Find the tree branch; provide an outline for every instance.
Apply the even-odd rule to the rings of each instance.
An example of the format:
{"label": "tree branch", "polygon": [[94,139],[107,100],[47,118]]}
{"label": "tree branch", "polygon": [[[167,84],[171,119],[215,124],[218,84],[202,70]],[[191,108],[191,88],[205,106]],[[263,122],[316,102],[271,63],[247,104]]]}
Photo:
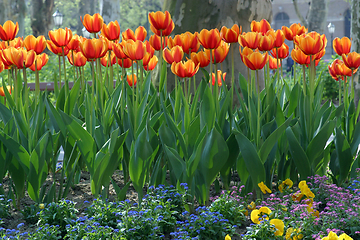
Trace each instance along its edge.
{"label": "tree branch", "polygon": [[293,3],[295,10],[296,13],[301,22],[301,24],[307,28],[308,28],[308,23],[306,19],[305,20],[303,16],[302,16],[298,7],[298,3],[297,0],[293,0]]}

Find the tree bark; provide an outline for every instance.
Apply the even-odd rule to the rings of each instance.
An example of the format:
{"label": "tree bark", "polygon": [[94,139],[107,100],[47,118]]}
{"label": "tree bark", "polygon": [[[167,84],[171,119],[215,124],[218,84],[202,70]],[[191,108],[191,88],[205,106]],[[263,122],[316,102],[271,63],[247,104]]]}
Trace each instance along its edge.
{"label": "tree bark", "polygon": [[110,21],[114,21],[117,20],[120,24],[120,0],[100,0],[100,13],[102,16],[104,20],[104,23],[108,24]]}
{"label": "tree bark", "polygon": [[[351,36],[352,42],[351,51],[356,51],[354,52],[360,53],[360,0],[352,0],[351,5]],[[360,85],[359,82],[359,71],[355,74],[354,78],[355,92],[355,104],[357,104],[359,100]]]}
{"label": "tree bark", "polygon": [[48,31],[51,29],[52,25],[53,19],[52,15],[54,11],[54,0],[32,0],[32,11],[31,26],[33,33],[35,37],[42,35],[47,36]]}
{"label": "tree bark", "polygon": [[[164,0],[164,9],[169,11],[175,24],[175,28],[172,35],[183,33],[187,31],[194,33],[195,31],[199,32],[203,29],[209,29],[218,28],[219,30],[223,26],[230,28],[234,24],[239,24],[245,32],[250,31],[250,23],[254,20],[259,21],[262,19],[266,19],[271,23],[272,15],[272,7],[271,0],[196,0]],[[238,45],[234,49],[235,75],[235,79],[238,79],[239,71],[245,76],[247,76],[247,69],[241,60]],[[222,68],[219,64],[218,69],[223,68],[223,72],[227,72],[226,82],[227,86],[231,86],[231,66],[230,51],[229,55],[222,64]],[[173,74],[169,71],[168,78],[168,91],[172,90],[174,87]],[[196,74],[197,81],[201,81],[201,74]],[[262,79],[262,87],[263,87],[264,79]],[[258,75],[263,76],[263,74]]]}
{"label": "tree bark", "polygon": [[309,31],[315,31],[321,34],[325,33],[327,19],[328,9],[328,0],[311,0],[308,14],[307,15],[305,19],[303,15],[302,15],[298,8],[298,2],[297,0],[293,0],[295,11],[303,26],[304,25]]}

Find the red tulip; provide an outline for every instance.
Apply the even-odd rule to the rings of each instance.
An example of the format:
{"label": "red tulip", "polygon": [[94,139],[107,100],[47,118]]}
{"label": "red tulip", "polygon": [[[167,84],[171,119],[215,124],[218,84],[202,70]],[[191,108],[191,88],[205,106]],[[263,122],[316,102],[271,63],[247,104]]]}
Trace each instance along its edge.
{"label": "red tulip", "polygon": [[[276,49],[272,49],[270,53],[271,53],[271,55],[275,58],[284,59],[289,56],[289,46],[284,43],[283,42],[282,46]],[[276,55],[276,51],[277,49],[277,53]]]}
{"label": "red tulip", "polygon": [[293,41],[293,39],[295,36],[302,35],[302,34],[307,33],[308,30],[303,26],[302,27],[300,23],[295,23],[291,25],[290,28],[289,28],[285,26],[282,27],[282,30],[284,34],[286,39],[290,41]]}
{"label": "red tulip", "polygon": [[102,27],[101,33],[110,41],[114,41],[119,39],[120,33],[120,26],[117,20],[113,21],[115,22],[112,21],[107,25],[104,23]]}
{"label": "red tulip", "polygon": [[270,24],[267,20],[263,19],[259,22],[256,22],[255,20],[251,22],[251,31],[254,32],[258,32],[262,34],[263,35],[268,31],[271,29],[271,25]]}
{"label": "red tulip", "polygon": [[146,47],[143,42],[139,41],[141,40],[134,41],[130,39],[131,40],[126,41],[126,42],[123,49],[124,52],[132,61],[144,59],[143,58],[146,52]]}
{"label": "red tulip", "polygon": [[0,39],[4,41],[9,41],[15,39],[15,37],[19,30],[19,26],[17,21],[15,25],[10,19],[3,24],[3,26],[0,25]]}
{"label": "red tulip", "polygon": [[147,64],[148,65],[143,66],[146,71],[150,71],[154,69],[158,62],[158,60],[157,56],[153,56]]}
{"label": "red tulip", "polygon": [[160,41],[160,37],[157,35],[153,35],[151,36],[150,37],[149,42],[152,47],[157,51],[159,51],[163,49],[167,46],[168,38],[168,37],[163,38],[162,43],[162,47]]}
{"label": "red tulip", "polygon": [[[217,70],[217,79],[219,88],[221,85],[222,87],[222,82],[224,81],[225,83],[226,72],[224,73],[223,74],[221,70]],[[212,73],[211,77],[212,81],[212,85],[214,86],[215,84],[216,78],[215,80],[216,76],[215,78],[215,73]]]}
{"label": "red tulip", "polygon": [[247,47],[253,49],[254,49],[258,48],[260,40],[262,36],[262,34],[257,32],[248,32],[246,33],[242,33],[244,34],[240,35],[238,40],[239,44],[243,47]]}
{"label": "red tulip", "polygon": [[137,77],[134,73],[133,75],[127,75],[127,81],[130,87],[131,86],[132,88],[133,84],[135,87],[137,82]]}
{"label": "red tulip", "polygon": [[102,29],[104,21],[103,20],[103,19],[99,13],[95,13],[93,16],[86,14],[83,20],[80,15],[80,17],[81,21],[86,29],[89,33],[98,33]]}
{"label": "red tulip", "polygon": [[356,52],[352,52],[347,55],[343,54],[342,53],[342,58],[345,65],[349,68],[353,70],[358,69],[360,65],[360,54]]}
{"label": "red tulip", "polygon": [[66,47],[72,38],[72,32],[71,30],[67,28],[63,29],[60,28],[54,31],[49,31],[48,35],[49,35],[50,40],[58,47]]}
{"label": "red tulip", "polygon": [[176,63],[177,62],[173,62],[171,66],[171,70],[173,73],[181,78],[189,77],[187,78],[189,78],[194,76],[198,70],[199,69],[199,65],[196,66],[194,62],[191,60],[189,60],[185,62],[183,61]]}
{"label": "red tulip", "polygon": [[341,39],[337,37],[333,41],[333,48],[336,53],[341,56],[342,54],[346,54],[350,53],[351,45],[351,40],[349,38],[345,37],[341,38]]}
{"label": "red tulip", "polygon": [[255,70],[262,69],[265,65],[268,60],[268,56],[267,52],[263,54],[259,53],[261,52],[254,52],[248,55],[244,55],[243,58],[244,64],[249,68],[252,70]]}
{"label": "red tulip", "polygon": [[[43,53],[39,55],[36,55],[36,58],[34,62],[29,68],[33,71],[38,70],[39,72],[42,68],[42,67],[46,65],[49,59],[48,55],[45,53]],[[36,67],[37,67],[35,70],[35,61],[36,63]]]}
{"label": "red tulip", "polygon": [[97,39],[93,38],[95,39],[86,39],[84,42],[80,43],[80,49],[83,55],[90,61],[91,61],[97,58],[101,58],[104,57],[108,50],[108,46],[104,40],[100,38],[101,39]]}
{"label": "red tulip", "polygon": [[174,62],[178,63],[179,62],[182,60],[184,53],[181,47],[179,46],[175,46],[170,50],[167,48],[166,47],[163,51],[163,57],[166,62],[170,64],[172,64]]}
{"label": "red tulip", "polygon": [[23,43],[24,43],[25,48],[29,51],[30,50],[34,50],[36,54],[40,54],[45,50],[46,46],[46,40],[44,36],[42,35],[37,37],[37,38],[32,35],[28,35],[25,39]]}
{"label": "red tulip", "polygon": [[220,33],[218,29],[214,29],[210,30],[204,29],[198,34],[198,38],[202,46],[206,49],[214,49],[220,46],[221,40]]}
{"label": "red tulip", "polygon": [[208,55],[205,51],[201,51],[197,53],[191,53],[191,60],[196,64],[194,65],[199,65],[199,67],[203,68],[209,65],[210,61],[210,59]]}
{"label": "red tulip", "polygon": [[236,24],[235,24],[230,28],[226,28],[228,27],[223,26],[220,31],[220,35],[223,40],[228,43],[234,43],[238,41],[238,38],[242,31],[242,27]]}

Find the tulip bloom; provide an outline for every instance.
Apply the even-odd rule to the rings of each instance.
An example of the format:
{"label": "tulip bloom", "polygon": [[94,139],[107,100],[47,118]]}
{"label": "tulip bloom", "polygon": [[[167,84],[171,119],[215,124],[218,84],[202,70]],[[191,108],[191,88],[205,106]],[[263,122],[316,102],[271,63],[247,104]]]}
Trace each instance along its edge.
{"label": "tulip bloom", "polygon": [[32,50],[28,51],[24,49],[17,49],[12,47],[4,50],[3,51],[3,58],[4,58],[8,61],[6,62],[10,62],[14,65],[19,69],[27,68],[31,66],[34,62],[35,61],[36,53]]}
{"label": "tulip bloom", "polygon": [[220,31],[220,35],[223,40],[228,43],[234,43],[238,41],[238,38],[242,31],[242,27],[236,24],[235,24],[230,28],[226,28],[228,27],[223,26]]}
{"label": "tulip bloom", "polygon": [[345,65],[343,61],[339,59],[335,59],[328,67],[329,72],[332,78],[336,80],[337,81],[340,79],[338,78],[344,79],[344,76],[351,76],[352,74],[352,70]]}
{"label": "tulip bloom", "polygon": [[104,57],[107,52],[108,48],[108,47],[104,40],[102,39],[87,39],[82,43],[80,43],[80,49],[83,55],[90,61],[91,61],[97,58],[101,58]]}
{"label": "tulip bloom", "polygon": [[81,52],[77,52],[73,54],[69,53],[67,55],[68,60],[70,64],[76,66],[76,67],[80,67],[85,65],[87,61],[87,59]]}
{"label": "tulip bloom", "polygon": [[347,55],[343,54],[342,53],[342,58],[345,65],[349,68],[353,70],[358,69],[360,65],[360,54],[356,52],[352,52]]}
{"label": "tulip bloom", "polygon": [[[278,67],[277,61],[276,58],[275,58],[271,56],[269,56],[269,65],[270,69],[277,69]],[[279,67],[281,64],[280,62],[280,64]]]}
{"label": "tulip bloom", "polygon": [[66,46],[64,49],[64,54],[61,47],[57,47],[52,41],[48,40],[47,41],[47,46],[50,51],[59,56],[66,55],[68,54],[69,50]]}
{"label": "tulip bloom", "polygon": [[326,45],[327,39],[326,41],[325,35],[323,36],[316,32],[309,32],[311,33],[301,35],[299,36],[295,36],[294,39],[295,44],[307,55],[312,55],[316,54],[324,49]]}
{"label": "tulip bloom", "polygon": [[10,19],[3,24],[3,26],[0,25],[0,39],[4,41],[10,41],[14,39],[19,30],[19,26],[17,21],[15,25]]}
{"label": "tulip bloom", "polygon": [[102,28],[104,23],[103,19],[99,13],[95,13],[93,16],[86,14],[83,20],[80,15],[80,17],[81,21],[86,29],[89,33],[99,33]]}
{"label": "tulip bloom", "polygon": [[346,37],[341,38],[336,37],[333,41],[333,48],[336,53],[341,56],[342,54],[346,54],[350,53],[351,45],[351,41],[350,39]]}
{"label": "tulip bloom", "polygon": [[126,42],[120,42],[122,43],[117,43],[113,45],[113,50],[117,58],[122,59],[128,58],[127,57],[123,51],[123,46],[124,46]]}
{"label": "tulip bloom", "polygon": [[117,20],[113,21],[115,22],[112,21],[107,25],[104,23],[101,30],[102,35],[106,37],[109,41],[114,41],[119,39],[120,33],[120,26]]}
{"label": "tulip bloom", "polygon": [[137,82],[137,77],[134,73],[133,75],[127,75],[127,81],[130,87],[131,86],[132,88],[133,84],[135,87]]}
{"label": "tulip bloom", "polygon": [[131,67],[133,62],[132,60],[128,58],[123,58],[125,59],[118,59],[118,63],[121,67],[125,68],[129,68]]}
{"label": "tulip bloom", "polygon": [[259,53],[261,52],[256,52],[251,53],[248,55],[243,55],[243,58],[242,58],[245,65],[252,70],[256,70],[261,69],[264,67],[268,60],[268,56],[267,52],[263,54]]}
{"label": "tulip bloom", "polygon": [[206,49],[206,51],[205,51],[209,58],[210,58],[210,50],[212,54],[211,60],[212,58],[212,63],[222,63],[225,59],[229,51],[229,44],[223,41],[222,41],[219,47],[215,49],[212,50]]}
{"label": "tulip bloom", "polygon": [[67,47],[70,51],[71,50],[78,52],[80,51],[80,41],[81,41],[79,36],[76,34],[75,34],[67,45]]}
{"label": "tulip bloom", "polygon": [[[217,78],[218,86],[221,87],[222,85],[223,80],[225,83],[226,72],[224,73],[221,72],[221,70],[217,70]],[[212,85],[215,86],[215,77],[216,79],[215,73],[212,73],[211,76],[212,81]]]}
{"label": "tulip bloom", "polygon": [[123,49],[124,52],[130,59],[134,61],[143,59],[144,56],[147,51],[146,52],[146,47],[143,42],[139,40],[135,41],[131,40],[126,41],[126,42]]}
{"label": "tulip bloom", "polygon": [[138,40],[143,41],[144,41],[147,35],[147,31],[146,30],[143,26],[139,26],[135,31],[135,34],[132,29],[128,29],[122,33],[122,39],[126,41],[130,39],[134,41]]}
{"label": "tulip bloom", "polygon": [[109,59],[109,52],[106,53],[105,56],[100,59],[100,63],[105,67],[114,65],[116,62],[116,57],[113,51],[111,51],[110,58],[110,62],[108,61]]}
{"label": "tulip bloom", "polygon": [[220,46],[221,40],[220,33],[218,29],[214,29],[210,30],[204,29],[198,34],[198,38],[202,46],[206,49],[214,49]]}
{"label": "tulip bloom", "polygon": [[53,31],[49,31],[48,35],[49,35],[50,40],[58,47],[66,47],[72,38],[72,32],[71,30],[67,28],[63,29],[59,28],[59,29]]}
{"label": "tulip bloom", "polygon": [[[0,62],[0,74],[4,69],[5,71],[5,66],[2,61],[1,61]],[[1,53],[0,51],[0,55],[1,56]],[[1,57],[0,57],[0,61],[1,59]]]}
{"label": "tulip bloom", "polygon": [[267,20],[263,19],[259,22],[258,22],[254,20],[251,23],[251,31],[254,32],[258,32],[262,34],[263,35],[268,31],[271,29],[271,25],[270,24]]}
{"label": "tulip bloom", "polygon": [[178,35],[175,36],[173,40],[170,36],[169,38],[168,43],[169,48],[172,48],[177,45],[181,47],[185,53],[196,52],[197,52],[200,46],[200,42],[198,41],[197,34],[193,34],[189,32],[185,32],[185,33]]}
{"label": "tulip bloom", "polygon": [[199,67],[203,68],[209,65],[210,63],[210,59],[207,53],[203,51],[201,51],[197,53],[191,53],[191,60],[196,64],[194,65],[199,65]]}
{"label": "tulip bloom", "polygon": [[150,25],[150,28],[153,33],[159,36],[165,37],[163,36],[169,36],[175,27],[175,25],[173,21],[171,21],[170,25],[164,30],[160,30],[156,29],[153,25]]}
{"label": "tulip bloom", "polygon": [[289,54],[289,46],[284,43],[283,43],[281,47],[277,48],[277,52],[276,54],[276,49],[272,49],[270,53],[271,53],[271,55],[275,58],[282,59],[286,58]]}
{"label": "tulip bloom", "polygon": [[174,62],[178,63],[179,62],[183,59],[183,55],[184,55],[183,49],[179,46],[175,46],[170,50],[167,48],[166,47],[163,51],[163,57],[166,62],[170,64],[172,64]]}
{"label": "tulip bloom", "polygon": [[258,46],[258,49],[261,51],[269,51],[273,49],[275,45],[275,39],[273,35],[263,35],[265,36],[261,36]]}
{"label": "tulip bloom", "polygon": [[239,44],[243,47],[247,47],[253,49],[254,49],[258,48],[260,40],[262,36],[262,34],[257,32],[248,32],[246,33],[242,33],[244,34],[240,35],[238,40]]}
{"label": "tulip bloom", "polygon": [[171,70],[173,73],[181,78],[185,78],[185,77],[189,78],[194,76],[197,72],[199,68],[199,65],[195,65],[195,63],[191,60],[189,60],[185,62],[183,61],[176,63],[177,62],[173,62],[171,66]]}
{"label": "tulip bloom", "polygon": [[[2,85],[0,88],[0,96],[5,97],[4,87]],[[11,86],[7,85],[9,86],[6,86],[7,89],[10,94],[11,94],[12,89]]]}
{"label": "tulip bloom", "polygon": [[24,43],[23,41],[25,47],[28,51],[30,50],[34,50],[36,54],[40,54],[45,50],[46,46],[46,40],[44,36],[42,35],[37,37],[37,38],[32,35],[29,35],[24,39]]}
{"label": "tulip bloom", "polygon": [[293,38],[296,36],[303,35],[301,34],[307,33],[308,30],[303,26],[302,27],[300,23],[295,23],[291,25],[290,28],[286,27],[287,26],[282,26],[282,30],[284,34],[286,39],[290,41],[293,41]]}
{"label": "tulip bloom", "polygon": [[150,45],[157,51],[159,51],[163,49],[167,46],[168,41],[168,37],[165,37],[163,42],[162,40],[162,47],[161,44],[160,37],[157,35],[152,35],[151,37],[150,35],[149,41]]}
{"label": "tulip bloom", "polygon": [[297,47],[294,47],[296,48],[292,50],[291,54],[291,58],[296,62],[299,64],[303,65],[307,65],[310,64],[310,56],[304,54],[302,50]]}
{"label": "tulip bloom", "polygon": [[147,64],[148,65],[143,66],[146,71],[150,71],[154,69],[156,66],[158,62],[158,60],[157,56],[153,56]]}
{"label": "tulip bloom", "polygon": [[157,30],[162,31],[168,28],[172,21],[170,13],[167,11],[163,12],[159,11],[155,12],[148,13],[150,14],[148,16],[150,24],[154,27],[153,28]]}
{"label": "tulip bloom", "polygon": [[[43,54],[37,55],[36,56],[34,63],[29,67],[32,71],[36,71],[37,69],[39,72],[42,68],[42,67],[46,65],[49,59],[48,55],[45,53],[41,53]],[[36,64],[36,70],[35,68],[35,62]]]}

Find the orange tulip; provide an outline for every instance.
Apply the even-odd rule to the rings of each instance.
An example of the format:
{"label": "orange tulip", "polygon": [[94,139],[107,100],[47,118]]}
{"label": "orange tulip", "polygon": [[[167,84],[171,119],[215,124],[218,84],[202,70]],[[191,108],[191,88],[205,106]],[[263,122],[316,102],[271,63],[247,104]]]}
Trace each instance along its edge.
{"label": "orange tulip", "polygon": [[1,52],[0,57],[1,61],[0,62],[2,62],[4,66],[5,69],[9,69],[10,68],[14,65],[16,65],[13,63],[12,56],[12,51],[13,47],[8,47],[10,48],[3,49]]}
{"label": "orange tulip", "polygon": [[[222,87],[222,81],[224,81],[225,83],[226,72],[224,73],[223,74],[221,70],[217,70],[217,79],[219,88],[221,85]],[[213,87],[215,84],[216,76],[215,78],[215,73],[213,73],[211,74],[212,82]]]}
{"label": "orange tulip", "polygon": [[182,60],[184,54],[183,49],[179,46],[175,46],[170,50],[167,48],[166,47],[163,51],[163,57],[166,62],[170,64],[172,64],[174,62],[178,63],[179,62]]}
{"label": "orange tulip", "polygon": [[103,39],[99,38],[101,39],[86,39],[84,42],[80,43],[80,49],[83,55],[90,61],[91,61],[97,58],[101,58],[104,57],[108,50],[108,47],[106,43]]}
{"label": "orange tulip", "polygon": [[324,49],[318,53],[314,55],[313,54],[312,60],[319,60],[324,56],[326,51],[324,47]]}
{"label": "orange tulip", "polygon": [[27,68],[31,66],[34,63],[36,54],[33,50],[28,51],[22,48],[21,49],[17,49],[12,47],[4,50],[3,51],[3,57],[6,58],[7,62],[11,62],[14,65],[19,69]]}
{"label": "orange tulip", "polygon": [[350,39],[346,37],[341,38],[336,37],[333,41],[333,48],[336,53],[341,56],[343,54],[348,54],[350,52],[351,46],[351,41]]}
{"label": "orange tulip", "polygon": [[[277,59],[271,56],[269,56],[269,65],[270,69],[277,69],[278,67]],[[281,63],[280,64],[281,66]]]}
{"label": "orange tulip", "polygon": [[49,35],[50,40],[58,47],[65,47],[69,43],[72,38],[72,32],[70,29],[66,28],[64,29],[60,28],[58,29],[53,31],[49,31],[48,35]]}
{"label": "orange tulip", "polygon": [[154,55],[148,52],[146,52],[142,60],[142,62],[143,66],[147,66],[147,65],[153,56]]}
{"label": "orange tulip", "polygon": [[214,49],[220,46],[221,40],[220,33],[218,29],[214,29],[210,30],[204,29],[198,34],[198,38],[202,46],[206,49]]}
{"label": "orange tulip", "polygon": [[[42,68],[42,67],[46,65],[49,59],[48,55],[45,53],[43,53],[39,55],[36,55],[36,58],[34,62],[29,68],[33,71],[38,70],[39,72]],[[35,70],[35,61],[36,63],[36,67],[37,67]]]}
{"label": "orange tulip", "polygon": [[302,50],[300,48],[296,47],[291,52],[291,58],[296,62],[299,64],[303,65],[307,65],[310,64],[310,56],[304,54]]}
{"label": "orange tulip", "polygon": [[132,88],[133,84],[135,87],[137,82],[137,77],[134,73],[133,75],[127,75],[127,81],[130,87],[131,86]]}
{"label": "orange tulip", "polygon": [[87,61],[87,58],[80,52],[76,52],[72,54],[70,53],[67,54],[67,57],[70,64],[76,66],[76,67],[80,67],[85,65]]}
{"label": "orange tulip", "polygon": [[177,62],[179,63],[173,62],[171,66],[171,70],[173,73],[181,78],[189,77],[187,78],[189,78],[194,76],[197,72],[199,68],[199,65],[195,65],[195,63],[191,60],[189,60],[185,62],[183,61]]}
{"label": "orange tulip", "polygon": [[146,52],[147,52],[151,54],[151,58],[154,54],[155,53],[155,49],[151,46],[150,42],[146,40],[144,43],[144,44],[146,48]]}
{"label": "orange tulip", "polygon": [[71,50],[78,52],[80,51],[80,43],[81,39],[80,38],[76,33],[72,38],[67,45],[67,47],[70,51]]}
{"label": "orange tulip", "polygon": [[338,82],[339,78],[344,79],[344,76],[352,76],[353,71],[345,65],[343,61],[339,59],[335,59],[331,64],[331,65],[328,66],[329,72],[333,79],[337,80]]}
{"label": "orange tulip", "polygon": [[139,40],[135,41],[131,40],[126,41],[126,42],[123,49],[124,52],[132,61],[144,59],[143,58],[146,52],[146,47],[143,42]]}
{"label": "orange tulip", "polygon": [[229,44],[223,41],[221,41],[221,43],[219,47],[218,48],[209,50],[210,49],[206,49],[206,51],[205,51],[209,58],[210,60],[210,50],[212,54],[211,60],[212,58],[212,63],[222,63],[225,59],[229,51]]}
{"label": "orange tulip", "polygon": [[100,59],[100,63],[105,67],[109,66],[110,64],[111,66],[114,65],[116,62],[116,57],[113,51],[111,51],[110,58],[110,62],[108,62],[109,54],[109,52],[106,53],[105,56]]}
{"label": "orange tulip", "polygon": [[4,41],[9,41],[14,39],[19,30],[19,26],[17,21],[15,25],[10,19],[3,24],[3,26],[0,25],[0,39]]}
{"label": "orange tulip", "polygon": [[201,51],[197,53],[191,53],[191,60],[196,64],[194,65],[199,65],[199,67],[203,68],[209,65],[210,63],[210,59],[208,55],[207,55],[205,51]]}
{"label": "orange tulip", "polygon": [[[4,70],[6,69],[5,66],[1,60],[1,56],[0,58],[0,73]],[[1,51],[0,54],[1,55]]]}
{"label": "orange tulip", "polygon": [[246,33],[242,33],[244,34],[240,35],[238,40],[240,45],[243,47],[247,47],[253,49],[254,49],[258,48],[260,40],[262,36],[262,34],[257,32],[248,32]]}
{"label": "orange tulip", "polygon": [[[271,55],[275,58],[283,59],[287,57],[288,57],[289,53],[289,46],[284,43],[283,43],[281,47],[277,48],[277,52],[276,54],[276,49],[272,49],[270,53],[271,53]],[[277,55],[279,56],[276,56]]]}
{"label": "orange tulip", "polygon": [[299,36],[295,36],[294,39],[295,44],[307,55],[312,55],[316,54],[324,49],[326,45],[327,41],[324,34],[322,37],[319,33],[315,32],[309,32],[311,33],[301,35]]}
{"label": "orange tulip", "polygon": [[285,40],[285,36],[283,32],[281,32],[283,31],[279,29],[274,32],[275,31],[269,31],[265,34],[268,35],[272,35],[274,39],[274,48],[279,48],[283,44]]}
{"label": "orange tulip", "polygon": [[[2,85],[0,88],[0,96],[5,97],[4,87]],[[11,86],[6,86],[7,89],[10,94],[11,94],[11,90],[12,90]]]}
{"label": "orange tulip", "polygon": [[130,39],[134,41],[138,40],[143,41],[144,41],[147,35],[147,31],[146,30],[143,26],[139,26],[135,31],[135,33],[130,29],[125,30],[122,34],[122,39],[126,41]]}
{"label": "orange tulip", "polygon": [[120,35],[120,26],[117,20],[113,21],[112,21],[107,25],[104,23],[101,30],[102,35],[104,36],[110,41],[118,40]]}
{"label": "orange tulip", "polygon": [[307,33],[308,29],[303,26],[302,27],[300,23],[295,23],[291,25],[290,28],[286,27],[287,26],[282,26],[282,30],[284,34],[286,39],[290,41],[293,41],[293,38],[296,36],[301,35],[305,33]]}
{"label": "orange tulip", "polygon": [[45,50],[46,46],[46,40],[44,36],[42,35],[37,37],[37,38],[32,35],[29,35],[24,39],[24,43],[23,41],[25,47],[28,51],[30,50],[34,50],[36,54],[40,54]]}
{"label": "orange tulip", "polygon": [[17,37],[19,38],[16,38],[8,42],[9,41],[1,41],[0,44],[0,49],[3,49],[11,47],[20,48],[22,48],[24,44],[23,43],[23,38],[21,37]]}
{"label": "orange tulip", "polygon": [[259,53],[261,52],[254,51],[256,52],[251,53],[248,55],[243,55],[243,58],[242,58],[245,65],[252,70],[255,70],[262,69],[265,65],[268,60],[268,56],[267,52],[263,54]]}
{"label": "orange tulip", "polygon": [[163,12],[159,11],[155,12],[148,13],[150,14],[148,16],[150,24],[155,28],[155,29],[160,31],[165,30],[168,28],[172,21],[170,13],[167,11]]}
{"label": "orange tulip", "polygon": [[358,69],[360,65],[360,54],[356,52],[352,52],[347,55],[343,54],[342,53],[342,58],[345,65],[349,68],[353,70]]}
{"label": "orange tulip", "polygon": [[197,52],[200,46],[200,42],[198,41],[197,34],[193,34],[189,32],[185,32],[185,33],[178,35],[175,36],[173,40],[170,36],[168,42],[169,48],[172,48],[177,45],[181,47],[183,47],[182,48],[184,52],[189,54],[190,50],[192,52]]}
{"label": "orange tulip", "polygon": [[150,71],[154,69],[158,62],[158,60],[157,56],[153,56],[147,64],[148,65],[145,65],[143,66],[146,71]]}
{"label": "orange tulip", "polygon": [[80,17],[81,21],[86,29],[89,33],[98,33],[102,29],[104,21],[103,20],[103,19],[99,13],[95,13],[93,16],[86,14],[83,20],[80,15]]}
{"label": "orange tulip", "polygon": [[[63,54],[62,49],[61,47],[57,47],[52,41],[48,40],[47,41],[47,47],[50,51],[59,56],[62,56]],[[64,49],[64,55],[67,55],[69,51],[69,50],[66,46]]]}
{"label": "orange tulip", "polygon": [[226,28],[228,27],[223,26],[220,31],[220,35],[223,40],[228,43],[234,43],[238,41],[238,38],[242,31],[242,27],[236,24],[235,24],[230,28]]}
{"label": "orange tulip", "polygon": [[123,58],[125,59],[118,59],[118,63],[121,67],[125,68],[129,68],[131,67],[133,62],[132,61],[132,60],[128,58]]}
{"label": "orange tulip", "polygon": [[171,21],[170,25],[164,30],[158,30],[152,25],[150,25],[150,28],[153,33],[159,36],[169,36],[175,27],[175,25],[173,21]]}
{"label": "orange tulip", "polygon": [[269,30],[271,29],[271,25],[270,24],[267,20],[263,19],[259,22],[258,22],[254,20],[251,23],[251,31],[254,32],[258,32],[262,34],[263,35]]}
{"label": "orange tulip", "polygon": [[149,41],[150,45],[157,51],[159,51],[163,49],[167,46],[168,41],[168,37],[165,37],[162,41],[162,46],[161,48],[160,37],[157,35],[152,35],[151,37],[150,35]]}
{"label": "orange tulip", "polygon": [[275,40],[274,36],[272,35],[263,35],[265,36],[261,36],[258,46],[258,49],[261,51],[269,51],[273,49],[274,48]]}
{"label": "orange tulip", "polygon": [[114,44],[113,46],[113,50],[117,58],[122,59],[128,58],[127,57],[123,51],[123,47],[126,42],[124,40],[123,42]]}

